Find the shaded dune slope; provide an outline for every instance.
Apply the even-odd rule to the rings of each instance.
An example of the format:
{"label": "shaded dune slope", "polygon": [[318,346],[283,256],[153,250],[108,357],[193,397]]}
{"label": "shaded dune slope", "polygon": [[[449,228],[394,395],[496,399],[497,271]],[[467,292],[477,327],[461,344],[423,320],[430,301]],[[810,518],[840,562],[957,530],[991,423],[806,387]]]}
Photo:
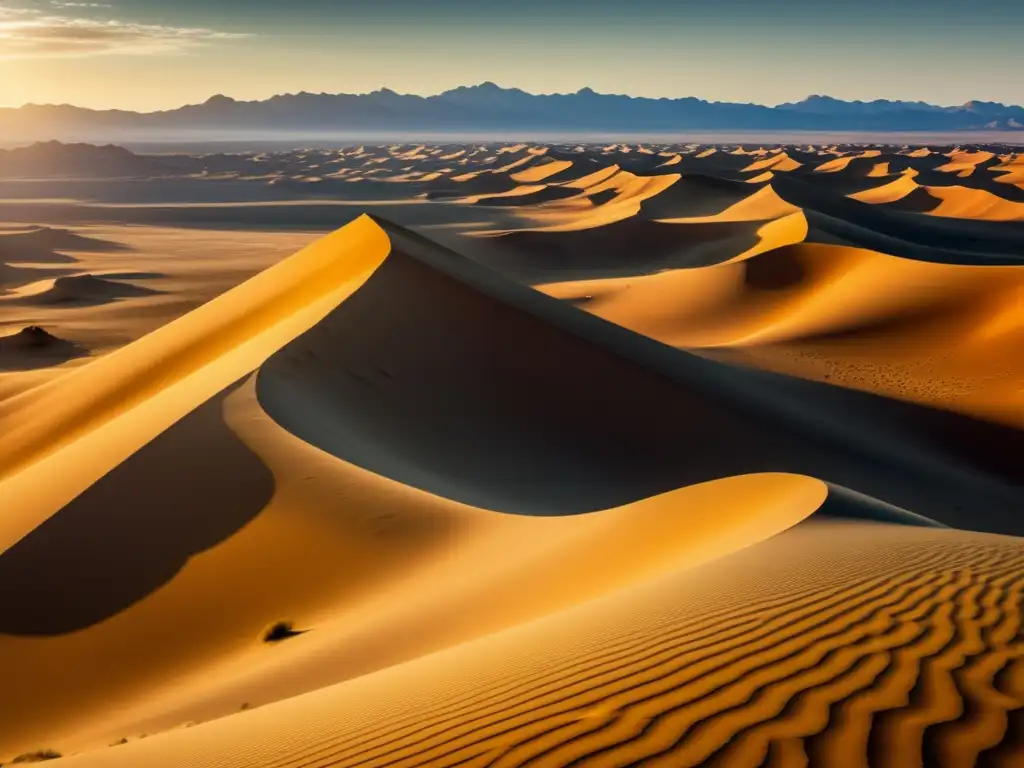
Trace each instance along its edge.
{"label": "shaded dune slope", "polygon": [[[342,458],[419,487],[490,508],[526,512],[586,511],[715,477],[761,471],[797,472],[832,481],[942,521],[957,521],[956,506],[970,507],[975,526],[1020,525],[1013,510],[1023,493],[1011,457],[1022,444],[1019,431],[866,394],[704,360],[579,311],[505,279],[419,237],[385,224],[393,246],[391,257],[364,287],[309,333],[282,350],[260,370],[259,391],[268,413],[292,432]],[[881,457],[892,466],[891,474],[874,471]],[[496,409],[490,393],[510,393]],[[545,430],[543,441],[530,436],[536,428]],[[559,497],[572,506],[556,511]],[[679,436],[700,434],[699,443]]]}
{"label": "shaded dune slope", "polygon": [[757,189],[747,182],[700,174],[684,174],[678,181],[666,190],[642,203],[640,214],[643,218],[656,219],[709,216],[719,213],[752,194]]}
{"label": "shaded dune slope", "polygon": [[708,265],[724,261],[758,244],[757,226],[743,221],[690,226],[655,222],[633,217],[604,226],[564,232],[518,231],[491,238],[478,238],[466,243],[466,249],[478,260],[510,277],[530,283],[539,283],[562,279],[580,279],[612,275],[641,275],[666,269]]}
{"label": "shaded dune slope", "polygon": [[66,276],[56,278],[51,287],[38,293],[20,298],[20,304],[65,304],[88,305],[102,304],[126,299],[151,296],[161,292],[154,289],[102,276],[88,274],[84,275]]}
{"label": "shaded dune slope", "polygon": [[0,371],[21,370],[57,365],[67,361],[87,354],[87,350],[75,343],[56,336],[37,326],[29,326],[16,333],[0,336]]}
{"label": "shaded dune slope", "polygon": [[940,252],[960,252],[960,263],[989,264],[1021,264],[1019,244],[1024,230],[1002,222],[995,226],[989,222],[969,220],[947,220],[937,217],[916,215],[910,212],[890,211],[883,207],[848,198],[836,198],[817,194],[812,186],[796,179],[781,179],[773,182],[773,186],[778,194],[793,205],[805,210],[817,212],[860,228],[919,245],[934,247]]}
{"label": "shaded dune slope", "polygon": [[111,252],[128,250],[123,244],[80,235],[67,230],[44,227],[24,232],[9,233],[0,235],[0,260],[12,261],[41,262],[52,260],[71,260],[66,257],[61,258],[59,251]]}

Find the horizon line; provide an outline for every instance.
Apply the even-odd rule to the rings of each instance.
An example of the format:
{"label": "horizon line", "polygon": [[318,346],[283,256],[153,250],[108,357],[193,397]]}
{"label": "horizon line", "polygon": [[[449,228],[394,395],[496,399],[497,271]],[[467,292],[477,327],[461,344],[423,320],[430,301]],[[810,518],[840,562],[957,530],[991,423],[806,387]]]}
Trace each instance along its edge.
{"label": "horizon line", "polygon": [[492,87],[505,91],[517,91],[533,97],[558,96],[573,96],[588,93],[598,96],[606,96],[648,101],[675,101],[694,100],[709,104],[735,104],[773,109],[790,104],[800,104],[813,99],[826,99],[848,104],[869,104],[878,103],[903,104],[921,104],[946,109],[963,108],[970,104],[994,104],[1006,107],[1020,107],[1024,106],[999,102],[970,99],[961,104],[936,104],[919,99],[842,99],[822,93],[812,93],[799,100],[767,104],[755,102],[721,101],[694,96],[635,96],[624,93],[607,93],[598,91],[587,85],[574,91],[564,92],[533,92],[514,86],[502,86],[489,79],[472,85],[459,85],[431,94],[405,93],[383,86],[371,91],[353,92],[338,91],[334,92],[323,91],[319,92],[302,90],[277,93],[263,98],[249,99],[237,99],[220,92],[213,94],[202,101],[162,109],[142,110],[115,107],[105,108],[86,107],[66,102],[26,102],[16,106],[0,107],[0,109],[17,110],[34,107],[72,108],[96,112],[128,112],[138,114],[157,114],[171,112],[188,107],[199,107],[217,99],[222,99],[245,104],[262,103],[277,98],[301,96],[369,96],[381,93],[390,93],[398,96],[425,99],[436,98],[456,91]]}

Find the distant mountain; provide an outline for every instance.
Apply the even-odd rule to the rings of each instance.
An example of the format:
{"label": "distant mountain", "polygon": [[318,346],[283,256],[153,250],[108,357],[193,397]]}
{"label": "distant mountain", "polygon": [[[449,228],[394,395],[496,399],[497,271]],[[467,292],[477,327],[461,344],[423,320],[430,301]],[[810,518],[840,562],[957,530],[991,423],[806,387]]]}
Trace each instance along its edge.
{"label": "distant mountain", "polygon": [[822,95],[812,95],[800,102],[780,104],[776,109],[794,111],[808,114],[861,116],[890,114],[894,112],[913,112],[944,113],[952,109],[966,109],[941,107],[918,101],[914,102],[902,101],[878,100],[867,102],[857,100],[853,101],[845,101]]}
{"label": "distant mountain", "polygon": [[489,83],[456,88],[434,96],[401,95],[386,88],[363,95],[296,93],[245,103],[220,94],[201,104],[160,112],[97,111],[66,105],[30,105],[0,110],[0,141],[64,140],[160,140],[193,136],[197,138],[262,137],[384,132],[397,133],[541,132],[578,133],[613,131],[619,133],[675,133],[687,131],[907,131],[936,132],[963,131],[1015,131],[1024,129],[1024,107],[974,101],[953,107],[898,101],[848,102],[820,95],[775,107],[741,103],[711,102],[695,98],[644,98],[596,93],[587,87],[573,94],[538,95]]}
{"label": "distant mountain", "polygon": [[169,172],[170,164],[159,159],[136,155],[123,148],[115,146],[95,146],[87,144],[65,144],[55,141],[49,141],[22,148],[0,151],[0,178],[14,178],[30,176],[35,178],[58,177],[73,177],[94,178],[100,176],[124,177],[133,176],[146,176]]}

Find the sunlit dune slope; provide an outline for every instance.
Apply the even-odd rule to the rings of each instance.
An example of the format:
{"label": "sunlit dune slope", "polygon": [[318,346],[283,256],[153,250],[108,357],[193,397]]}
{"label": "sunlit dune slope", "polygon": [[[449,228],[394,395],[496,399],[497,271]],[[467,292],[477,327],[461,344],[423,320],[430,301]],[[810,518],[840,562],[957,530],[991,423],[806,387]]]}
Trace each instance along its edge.
{"label": "sunlit dune slope", "polygon": [[[517,227],[515,231],[566,232],[589,229],[628,219],[640,212],[643,202],[660,194],[678,181],[679,174],[640,175],[617,169],[614,173],[596,172],[559,186],[549,187],[541,191],[529,190],[536,197],[528,200],[518,200],[520,214],[530,223],[524,227]],[[496,237],[505,234],[504,229],[476,231],[474,237]],[[469,202],[480,202],[480,198],[469,198]],[[521,205],[524,202],[537,204],[531,206]]]}
{"label": "sunlit dune slope", "polygon": [[1015,539],[869,523],[812,522],[696,571],[670,573],[541,620],[317,692],[203,725],[71,759],[71,766],[343,766],[507,764],[617,766],[644,763],[654,765],[802,766],[921,765],[942,754],[943,764],[1013,766],[1022,749],[1019,712],[1024,696],[1018,643],[1024,550]]}
{"label": "sunlit dune slope", "polygon": [[521,171],[512,174],[511,178],[516,181],[522,183],[534,183],[550,179],[555,176],[563,173],[572,167],[572,161],[568,160],[552,160],[552,161],[541,163]]}
{"label": "sunlit dune slope", "polygon": [[972,219],[986,221],[1024,221],[1024,203],[1004,198],[984,189],[970,188],[959,186],[934,186],[920,185],[912,178],[905,176],[882,187],[870,189],[850,196],[856,200],[873,204],[892,204],[906,210],[919,210],[933,216],[961,219]]}
{"label": "sunlit dune slope", "polygon": [[667,223],[731,222],[746,221],[764,221],[783,217],[798,211],[799,209],[779,196],[772,186],[768,185],[719,212],[710,216],[671,218],[663,219]]}
{"label": "sunlit dune slope", "polygon": [[746,173],[755,173],[770,170],[774,172],[788,172],[800,168],[802,164],[794,160],[785,152],[781,152],[750,164],[741,170]]}
{"label": "sunlit dune slope", "polygon": [[[376,226],[364,223],[344,230],[147,337],[144,345],[131,345],[64,378],[0,404],[0,427],[5,437],[0,449],[0,476],[6,509],[13,509],[0,519],[0,550],[8,548],[55,509],[68,502],[117,462],[128,456],[195,407],[258,365],[274,348],[316,322],[365,277],[387,254],[387,239]],[[351,249],[355,256],[339,257]]]}
{"label": "sunlit dune slope", "polygon": [[647,276],[559,284],[544,287],[549,294],[572,300],[589,295],[584,307],[591,312],[677,347],[730,347],[758,362],[778,359],[782,370],[978,415],[1018,427],[1024,426],[1024,394],[1019,386],[1024,374],[1013,351],[1024,344],[1024,267],[979,267],[921,262],[857,248],[799,242],[718,266],[670,271]]}

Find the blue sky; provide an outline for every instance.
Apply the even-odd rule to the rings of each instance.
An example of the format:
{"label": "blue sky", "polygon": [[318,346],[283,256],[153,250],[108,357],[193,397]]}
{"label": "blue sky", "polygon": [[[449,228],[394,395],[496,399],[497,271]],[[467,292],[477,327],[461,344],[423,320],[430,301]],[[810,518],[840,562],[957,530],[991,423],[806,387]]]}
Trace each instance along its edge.
{"label": "blue sky", "polygon": [[55,0],[0,0],[0,106],[29,102],[74,103],[92,107],[150,110],[203,101],[215,92],[251,100],[285,92],[365,92],[384,86],[400,92],[427,94],[486,80],[535,92],[570,92],[586,86],[605,92],[775,104],[819,93],[850,99],[892,98],[955,104],[974,99],[1024,103],[1024,45],[1024,0],[799,0],[597,0],[373,0],[110,0],[106,2],[66,2]]}

